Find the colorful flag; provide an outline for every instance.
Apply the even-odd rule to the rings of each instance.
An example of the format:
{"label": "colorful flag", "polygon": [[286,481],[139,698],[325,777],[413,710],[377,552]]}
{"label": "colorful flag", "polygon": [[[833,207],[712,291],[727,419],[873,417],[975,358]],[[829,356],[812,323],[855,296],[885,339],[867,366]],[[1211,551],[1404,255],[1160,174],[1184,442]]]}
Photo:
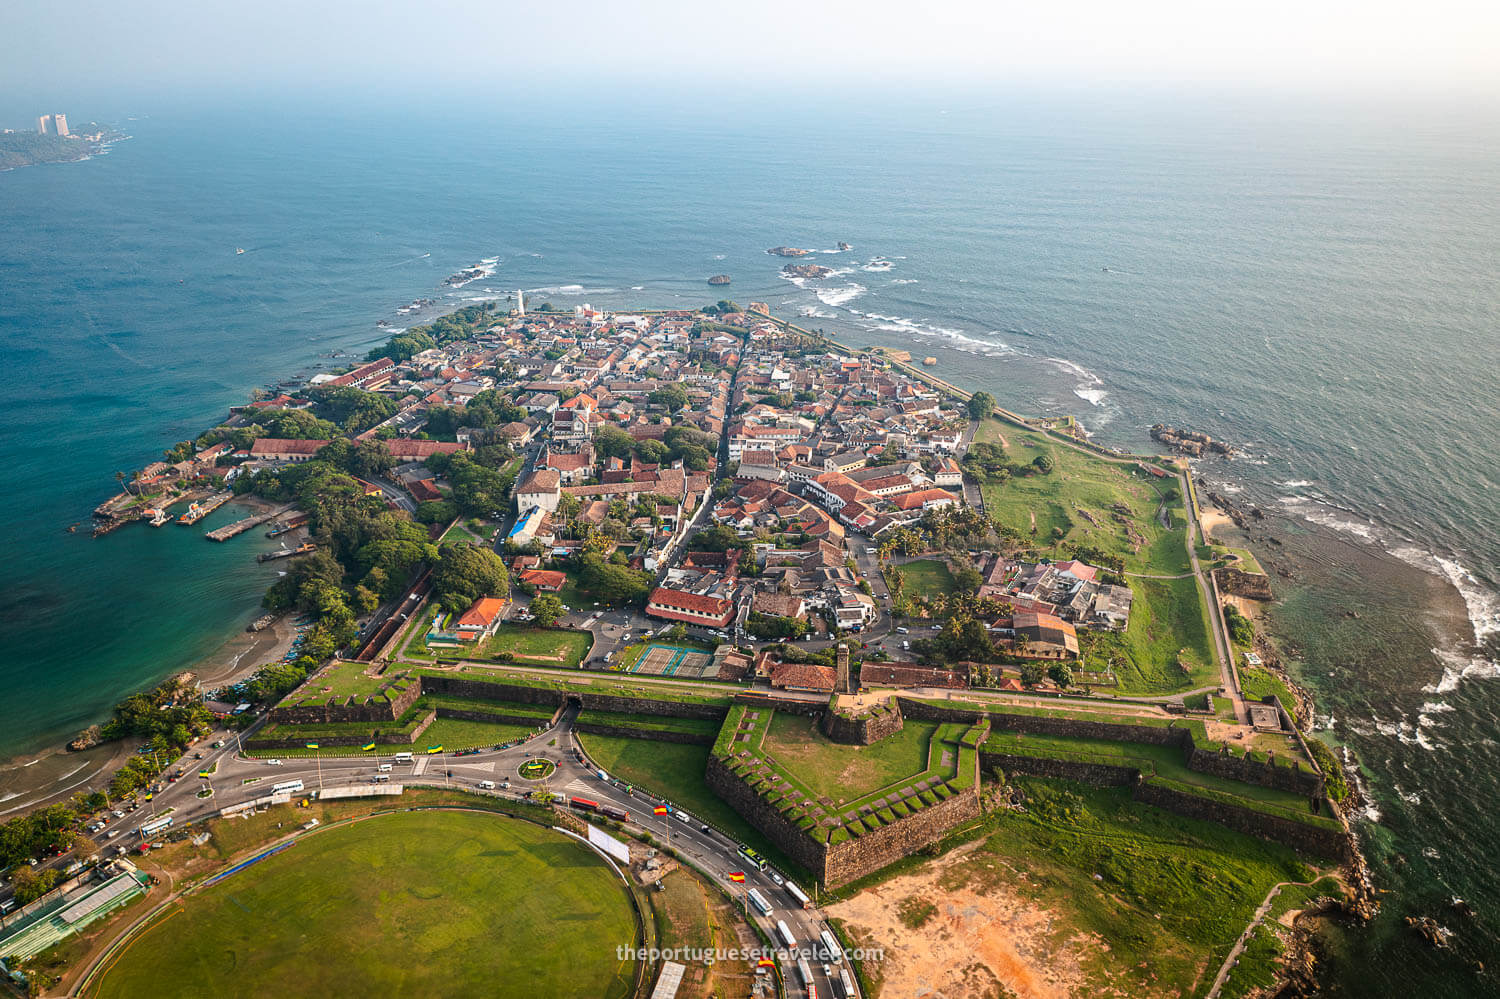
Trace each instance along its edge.
{"label": "colorful flag", "polygon": [[437,745],[427,747],[427,754],[431,755],[434,754],[438,754],[443,752],[443,745]]}
{"label": "colorful flag", "polygon": [[376,745],[374,742],[370,742],[362,747],[362,751],[368,752],[374,750]]}
{"label": "colorful flag", "polygon": [[741,871],[729,872],[729,879],[734,882],[741,883],[745,881],[745,874]]}
{"label": "colorful flag", "polygon": [[665,805],[659,805],[654,808],[654,813],[657,815],[667,815],[670,809]]}
{"label": "colorful flag", "polygon": [[312,750],[317,750],[320,748],[320,744],[317,742],[310,742],[306,744],[306,748]]}
{"label": "colorful flag", "polygon": [[758,960],[757,967],[775,968],[775,961],[772,959],[763,957]]}
{"label": "colorful flag", "polygon": [[200,778],[209,778],[213,775],[211,771],[203,770],[205,771],[200,771]]}

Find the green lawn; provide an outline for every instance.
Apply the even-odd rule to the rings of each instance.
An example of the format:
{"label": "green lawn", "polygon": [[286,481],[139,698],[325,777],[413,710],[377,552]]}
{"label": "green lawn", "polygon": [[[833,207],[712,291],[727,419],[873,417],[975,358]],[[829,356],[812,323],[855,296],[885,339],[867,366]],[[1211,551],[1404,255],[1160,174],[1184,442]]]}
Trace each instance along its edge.
{"label": "green lawn", "polygon": [[777,711],[761,744],[762,751],[816,798],[829,798],[836,802],[852,801],[910,777],[915,777],[927,770],[929,742],[939,723],[906,720],[901,731],[870,746],[860,747],[831,742],[818,731],[813,718]]}
{"label": "green lawn", "polygon": [[1207,609],[1194,578],[1164,580],[1135,578],[1129,580],[1134,597],[1129,622],[1124,633],[1080,630],[1080,642],[1084,669],[1104,671],[1113,665],[1121,693],[1169,693],[1184,689],[1217,685],[1221,678],[1212,652]]}
{"label": "green lawn", "polygon": [[899,567],[904,575],[903,592],[910,598],[926,597],[941,594],[946,596],[956,592],[957,586],[950,571],[944,561],[925,559],[902,564]]}
{"label": "green lawn", "polygon": [[[516,740],[532,733],[536,727],[513,724],[439,718],[418,737],[415,745],[419,748],[435,745],[442,745],[446,751],[492,746]],[[546,720],[540,720],[537,724],[544,724]]]}
{"label": "green lawn", "polygon": [[1259,702],[1265,696],[1275,693],[1280,699],[1282,704],[1295,718],[1297,702],[1287,685],[1274,673],[1262,667],[1246,667],[1239,670],[1242,694],[1246,700]]}
{"label": "green lawn", "polygon": [[577,669],[592,645],[592,636],[586,632],[543,629],[503,623],[491,638],[483,642],[472,656],[477,659],[494,659],[505,653],[513,655],[517,664],[552,668]]}
{"label": "green lawn", "polygon": [[311,679],[287,697],[281,704],[290,705],[313,703],[322,704],[332,697],[341,700],[351,696],[361,698],[372,695],[389,686],[401,674],[389,672],[385,675],[373,677],[364,675],[364,671],[370,668],[370,664],[350,661],[341,661],[330,666],[326,672]]}
{"label": "green lawn", "polygon": [[[1017,530],[1046,554],[1067,558],[1066,545],[1085,545],[1122,557],[1127,571],[1171,575],[1190,571],[1186,547],[1186,511],[1181,496],[1168,503],[1171,529],[1162,527],[1157,515],[1164,493],[1181,487],[1175,478],[1155,479],[1132,463],[1117,463],[1071,448],[1040,434],[991,419],[983,423],[975,440],[998,443],[1003,436],[1011,464],[1029,464],[1042,455],[1049,455],[1055,464],[1052,473],[1013,477],[1003,484],[984,484],[981,488],[989,517]],[[1062,531],[1062,539],[1055,538],[1055,529]],[[1037,531],[1031,532],[1033,514]]]}
{"label": "green lawn", "polygon": [[635,944],[636,928],[625,886],[587,847],[540,826],[477,812],[423,811],[387,815],[305,836],[293,847],[173,905],[123,951],[89,994],[99,997],[261,997],[271,995],[384,995],[542,997],[627,996],[633,983],[634,965],[616,959],[616,947]]}
{"label": "green lawn", "polygon": [[805,883],[811,880],[807,872],[784,855],[759,832],[706,786],[704,779],[709,751],[707,746],[665,743],[627,738],[579,733],[578,737],[591,758],[612,776],[667,798],[699,818],[731,835],[739,842],[748,843],[782,871],[797,874]]}

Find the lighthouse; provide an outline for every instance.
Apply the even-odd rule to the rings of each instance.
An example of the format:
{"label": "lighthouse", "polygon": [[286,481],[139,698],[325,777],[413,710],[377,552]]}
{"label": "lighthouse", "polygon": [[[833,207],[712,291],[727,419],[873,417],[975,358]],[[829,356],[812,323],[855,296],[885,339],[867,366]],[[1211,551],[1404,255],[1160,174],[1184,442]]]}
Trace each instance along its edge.
{"label": "lighthouse", "polygon": [[516,294],[517,304],[516,312],[518,316],[525,316],[524,291],[519,289]]}

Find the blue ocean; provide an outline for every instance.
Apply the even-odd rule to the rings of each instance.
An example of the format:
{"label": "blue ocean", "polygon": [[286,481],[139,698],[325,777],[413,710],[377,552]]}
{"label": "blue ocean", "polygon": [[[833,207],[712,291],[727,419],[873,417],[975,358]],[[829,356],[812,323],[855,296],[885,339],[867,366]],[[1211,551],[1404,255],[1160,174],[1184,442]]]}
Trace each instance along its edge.
{"label": "blue ocean", "polygon": [[[1388,901],[1373,928],[1326,932],[1327,995],[1386,995],[1426,984],[1446,995],[1493,995],[1500,961],[1500,885],[1491,862],[1500,755],[1500,466],[1493,443],[1500,435],[1500,117],[1466,108],[1152,102],[1084,107],[1023,100],[877,102],[850,98],[702,111],[397,108],[324,110],[73,109],[71,117],[114,121],[132,137],[87,162],[0,173],[0,334],[8,367],[0,456],[8,487],[0,524],[7,574],[0,601],[0,755],[25,755],[100,719],[117,699],[196,662],[245,626],[276,569],[255,563],[260,534],[214,546],[196,529],[135,525],[92,541],[88,515],[127,472],[221,419],[253,389],[361,354],[396,329],[472,301],[525,292],[529,305],[643,307],[755,300],[855,344],[880,344],[936,358],[935,373],[1026,412],[1075,414],[1102,443],[1143,449],[1155,421],[1201,429],[1240,447],[1240,457],[1199,467],[1210,486],[1269,515],[1251,540],[1274,570],[1280,603],[1273,624],[1318,699],[1319,725],[1360,756],[1369,803],[1360,828]],[[787,280],[766,248],[810,248],[836,273],[823,281]],[[1432,915],[1455,933],[1447,951],[1432,951],[1400,924],[1410,914]],[[447,274],[483,263],[489,276],[454,290],[440,287]],[[1467,920],[1448,906],[1457,894],[1479,911]],[[411,316],[395,309],[421,297],[438,302]],[[705,285],[718,272],[734,279],[727,291]]]}

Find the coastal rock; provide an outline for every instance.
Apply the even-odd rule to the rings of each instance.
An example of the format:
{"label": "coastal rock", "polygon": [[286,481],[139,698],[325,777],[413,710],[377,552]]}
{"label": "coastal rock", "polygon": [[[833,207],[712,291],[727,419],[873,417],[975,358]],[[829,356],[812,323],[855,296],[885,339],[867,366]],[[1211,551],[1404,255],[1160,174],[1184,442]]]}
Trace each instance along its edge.
{"label": "coastal rock", "polygon": [[71,751],[82,751],[93,747],[99,744],[101,740],[101,730],[99,725],[93,725],[86,729],[78,736],[68,744],[67,748]]}
{"label": "coastal rock", "polygon": [[785,257],[797,258],[810,255],[813,251],[805,249],[783,246],[779,246],[766,250],[768,254]]}
{"label": "coastal rock", "polygon": [[1180,453],[1196,457],[1208,452],[1228,456],[1233,454],[1233,448],[1225,442],[1217,440],[1204,433],[1188,430],[1182,430],[1160,423],[1151,426],[1151,435],[1154,439]]}
{"label": "coastal rock", "polygon": [[1439,924],[1433,918],[1426,916],[1417,917],[1408,915],[1404,920],[1405,924],[1435,948],[1442,948],[1446,946],[1448,931]]}
{"label": "coastal rock", "polygon": [[833,269],[822,265],[812,264],[789,264],[784,266],[782,270],[784,274],[795,277],[818,279],[828,277],[833,273]]}
{"label": "coastal rock", "polygon": [[457,287],[478,279],[487,275],[487,270],[482,267],[474,267],[452,274],[444,280],[443,284],[452,287]]}
{"label": "coastal rock", "polygon": [[718,274],[708,278],[707,283],[712,286],[718,286],[729,285],[732,279],[729,275],[723,274]]}
{"label": "coastal rock", "polygon": [[837,249],[842,252],[846,252],[852,250],[851,244],[840,240],[837,245]]}

